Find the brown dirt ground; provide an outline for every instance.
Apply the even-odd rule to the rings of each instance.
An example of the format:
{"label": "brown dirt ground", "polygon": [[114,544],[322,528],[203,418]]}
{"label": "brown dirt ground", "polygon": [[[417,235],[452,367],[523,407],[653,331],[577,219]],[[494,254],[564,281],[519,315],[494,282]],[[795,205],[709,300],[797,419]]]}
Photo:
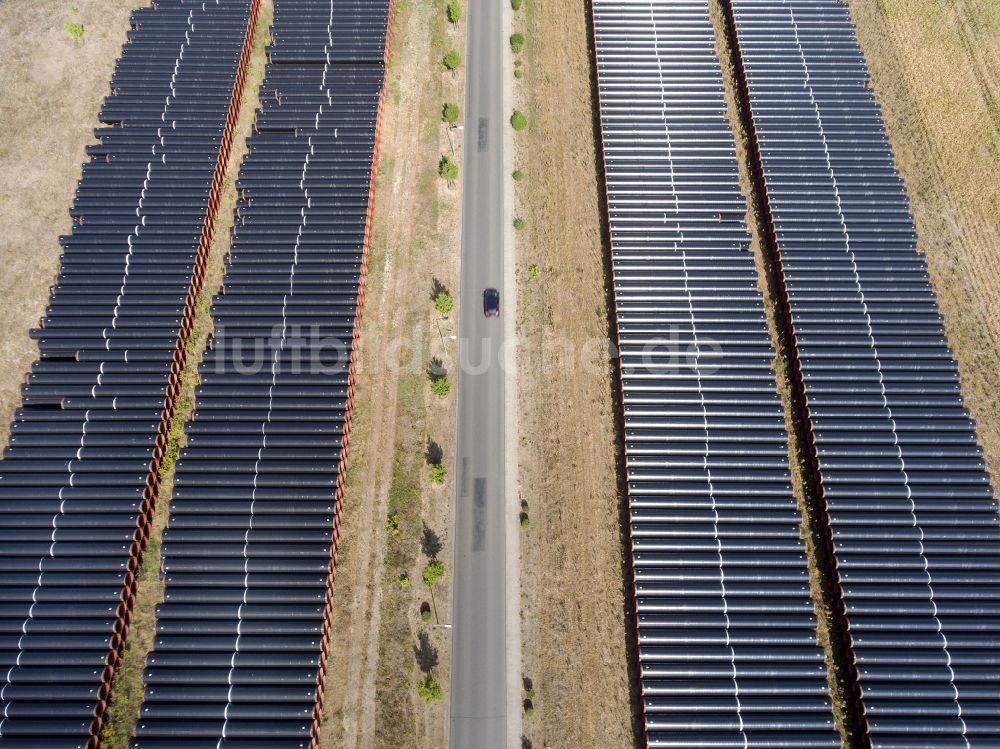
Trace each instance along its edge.
{"label": "brown dirt ground", "polygon": [[874,91],[882,107],[898,167],[906,183],[917,228],[919,249],[925,254],[950,341],[960,366],[965,400],[976,421],[995,487],[1000,476],[1000,390],[997,386],[1000,357],[1000,176],[997,166],[1000,159],[1000,3],[989,0],[850,0],[849,4],[871,72]]}
{"label": "brown dirt ground", "polygon": [[[444,19],[445,1],[397,0],[391,63],[388,74],[365,315],[362,331],[356,406],[333,606],[335,611],[321,739],[323,749],[440,748],[446,743],[449,632],[421,622],[420,604],[433,602],[420,576],[428,558],[421,546],[425,526],[438,538],[440,559],[447,561],[454,487],[449,477],[441,487],[430,484],[426,453],[428,439],[440,445],[446,467],[454,454],[454,396],[442,399],[429,393],[426,369],[432,356],[447,364],[456,357],[456,313],[443,320],[429,302],[436,279],[454,294],[457,288],[459,188],[449,188],[436,174],[439,158],[452,152],[440,115],[445,100],[462,103],[463,76],[445,73],[440,60],[449,48],[464,52],[464,24],[449,26]],[[445,699],[430,707],[419,701],[415,687],[422,674],[415,656],[423,634],[428,638],[421,657],[445,689]],[[441,623],[450,617],[449,577],[436,587],[433,600]],[[385,524],[392,513],[399,517],[399,533],[390,536]],[[402,573],[412,581],[407,588],[398,583]]]}
{"label": "brown dirt ground", "polygon": [[[9,424],[20,401],[20,386],[39,350],[27,334],[43,315],[62,252],[57,237],[70,231],[69,209],[85,157],[84,146],[96,142],[93,135],[101,102],[109,92],[109,80],[126,35],[130,11],[143,3],[115,0],[16,0],[0,3],[0,67],[0,179],[0,266],[0,296],[4,301],[4,324],[0,329],[0,445],[7,442]],[[74,40],[63,27],[70,21],[84,24],[84,36]]]}
{"label": "brown dirt ground", "polygon": [[[630,747],[635,743],[629,681],[630,633],[626,627],[626,599],[616,437],[612,369],[606,354],[609,338],[605,264],[607,249],[602,240],[603,203],[599,194],[586,4],[575,0],[551,0],[543,5],[528,0],[513,16],[513,30],[525,33],[524,77],[515,83],[515,105],[527,113],[530,129],[515,136],[515,167],[525,171],[526,179],[518,184],[515,211],[527,219],[527,228],[517,234],[519,370],[520,490],[532,526],[521,536],[522,674],[535,690],[534,715],[523,718],[526,747]],[[540,273],[533,278],[527,269],[537,263]]]}

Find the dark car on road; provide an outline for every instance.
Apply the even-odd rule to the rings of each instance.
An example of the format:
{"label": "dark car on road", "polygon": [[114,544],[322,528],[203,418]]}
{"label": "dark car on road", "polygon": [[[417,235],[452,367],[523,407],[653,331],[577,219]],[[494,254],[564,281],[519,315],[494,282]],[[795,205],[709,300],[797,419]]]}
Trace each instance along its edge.
{"label": "dark car on road", "polygon": [[499,317],[500,313],[500,295],[498,290],[494,288],[486,288],[483,295],[484,313],[485,317]]}

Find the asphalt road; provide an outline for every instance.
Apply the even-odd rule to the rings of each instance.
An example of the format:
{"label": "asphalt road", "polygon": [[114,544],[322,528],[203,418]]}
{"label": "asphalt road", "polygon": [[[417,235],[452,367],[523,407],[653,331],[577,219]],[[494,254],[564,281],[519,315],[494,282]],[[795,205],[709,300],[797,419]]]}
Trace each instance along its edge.
{"label": "asphalt road", "polygon": [[506,320],[483,317],[483,290],[489,286],[501,290],[501,315],[506,314],[505,303],[514,290],[504,287],[504,192],[506,175],[503,144],[505,139],[503,17],[501,0],[470,0],[468,10],[467,74],[464,131],[461,280],[460,297],[457,451],[454,544],[454,569],[449,742],[451,749],[507,749],[507,614],[505,476],[505,382],[500,360]]}

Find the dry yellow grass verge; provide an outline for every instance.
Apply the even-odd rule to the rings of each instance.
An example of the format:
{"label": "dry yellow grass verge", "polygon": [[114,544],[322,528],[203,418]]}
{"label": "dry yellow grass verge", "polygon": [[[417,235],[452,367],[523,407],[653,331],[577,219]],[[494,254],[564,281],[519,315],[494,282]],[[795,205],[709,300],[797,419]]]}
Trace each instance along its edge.
{"label": "dry yellow grass verge", "polygon": [[633,635],[628,628],[622,525],[624,500],[619,491],[619,464],[612,362],[608,359],[609,325],[606,266],[608,249],[603,240],[603,186],[599,182],[587,4],[573,0],[527,0],[513,15],[513,31],[525,34],[526,43],[514,69],[524,71],[514,84],[514,105],[528,116],[528,130],[514,135],[514,166],[526,175],[516,186],[515,214],[526,219],[526,228],[516,234],[517,256],[519,371],[520,494],[530,525],[521,540],[522,674],[533,690],[532,711],[522,721],[526,747],[631,747],[635,740],[629,669]]}

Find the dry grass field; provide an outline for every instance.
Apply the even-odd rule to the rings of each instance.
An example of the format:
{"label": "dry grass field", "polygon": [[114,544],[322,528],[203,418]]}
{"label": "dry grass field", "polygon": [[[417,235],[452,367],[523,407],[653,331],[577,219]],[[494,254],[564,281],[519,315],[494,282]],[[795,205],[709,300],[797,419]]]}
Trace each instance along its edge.
{"label": "dry grass field", "polygon": [[612,362],[608,359],[609,327],[605,265],[608,250],[602,236],[603,205],[599,189],[586,3],[575,0],[527,0],[513,16],[513,30],[527,37],[519,68],[525,72],[514,86],[515,106],[528,114],[529,129],[515,136],[514,165],[527,175],[516,186],[515,214],[525,218],[528,226],[517,234],[519,372],[520,492],[531,524],[521,541],[522,671],[534,691],[533,714],[523,719],[524,746],[557,749],[576,747],[631,747],[635,742],[628,667],[632,636],[627,627],[621,496],[619,491]]}
{"label": "dry grass field", "polygon": [[994,0],[850,0],[849,4],[871,72],[874,91],[882,107],[896,160],[909,192],[921,250],[925,254],[950,341],[961,370],[964,398],[979,426],[979,434],[996,487],[1000,472],[1000,168],[1000,4]]}
{"label": "dry grass field", "polygon": [[[70,232],[69,210],[85,157],[84,146],[96,142],[93,133],[102,99],[109,93],[109,80],[127,33],[130,10],[142,4],[139,0],[8,0],[0,4],[0,167],[0,297],[3,301],[3,324],[0,328],[0,444],[6,444],[11,418],[20,401],[20,384],[39,351],[27,334],[43,315],[60,257],[59,235]],[[65,29],[68,23],[83,23],[83,35],[76,39]]]}

